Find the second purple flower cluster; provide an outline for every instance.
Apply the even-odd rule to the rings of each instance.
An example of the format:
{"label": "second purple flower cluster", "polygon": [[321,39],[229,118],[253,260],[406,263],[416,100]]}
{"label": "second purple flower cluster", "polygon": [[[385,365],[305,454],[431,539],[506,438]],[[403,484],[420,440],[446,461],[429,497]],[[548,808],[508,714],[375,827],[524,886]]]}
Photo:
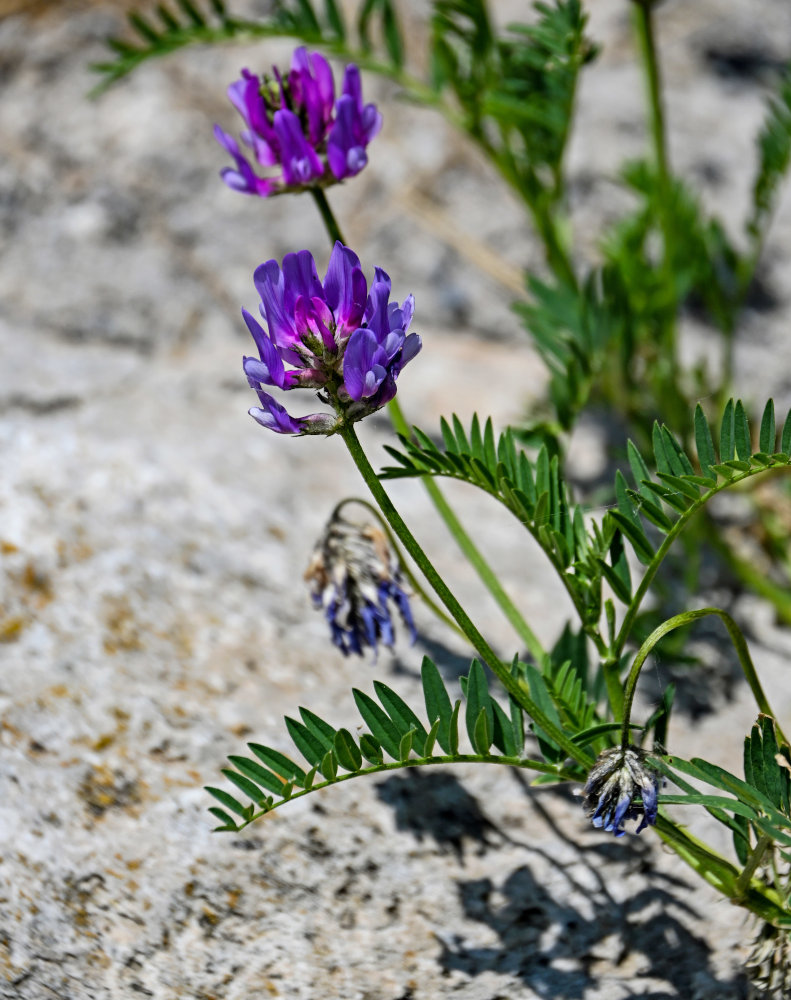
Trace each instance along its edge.
{"label": "second purple flower cluster", "polygon": [[251,149],[254,163],[263,168],[271,168],[266,176],[260,176],[233,136],[215,125],[215,137],[234,159],[235,167],[225,168],[221,174],[226,184],[235,190],[264,197],[314,186],[323,187],[359,173],[367,163],[367,145],[381,129],[382,117],[374,105],[363,103],[359,68],[353,64],[346,67],[340,96],[336,99],[333,71],[324,57],[300,47],[294,53],[290,71],[285,77],[274,67],[272,77],[259,77],[244,68],[241,79],[228,86],[228,96],[247,126],[241,133],[242,142]]}
{"label": "second purple flower cluster", "polygon": [[[422,349],[419,335],[406,332],[413,315],[414,299],[410,294],[401,305],[390,301],[391,284],[389,276],[378,267],[369,291],[358,257],[352,250],[336,241],[324,281],[319,280],[314,259],[307,250],[285,255],[281,266],[275,259],[258,266],[253,279],[261,300],[260,311],[266,322],[267,330],[245,309],[242,314],[258,349],[259,357],[244,357],[243,366],[250,385],[257,390],[260,405],[248,411],[260,424],[282,434],[328,434],[379,409],[395,396],[398,373]],[[334,408],[335,414],[317,413],[295,418],[263,387],[316,389],[321,400]]]}

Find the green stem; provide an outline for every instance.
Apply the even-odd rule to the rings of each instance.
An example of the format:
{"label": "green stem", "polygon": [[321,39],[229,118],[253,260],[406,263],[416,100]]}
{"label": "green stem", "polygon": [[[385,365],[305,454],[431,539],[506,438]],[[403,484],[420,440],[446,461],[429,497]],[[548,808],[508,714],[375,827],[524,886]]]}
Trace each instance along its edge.
{"label": "green stem", "polygon": [[328,201],[323,189],[319,187],[315,186],[309,189],[315,203],[318,209],[326,229],[332,245],[338,242],[346,245],[339,226],[331,209]]}
{"label": "green stem", "polygon": [[[422,477],[423,484],[430,498],[453,538],[488,590],[536,662],[540,663],[545,654],[543,647],[538,639],[501,585],[496,575],[461,523],[439,487],[432,477]],[[393,427],[403,437],[410,437],[410,430],[396,397],[390,403],[388,408]]]}
{"label": "green stem", "polygon": [[661,182],[666,185],[670,178],[668,161],[662,92],[653,22],[652,10],[655,0],[634,0],[637,33],[646,76],[649,104],[651,136],[657,170]]}
{"label": "green stem", "polygon": [[[622,743],[625,747],[629,741],[629,722],[636,686],[642,668],[649,654],[656,644],[668,633],[693,621],[713,614],[723,621],[735,648],[743,671],[760,711],[776,720],[777,716],[773,713],[762,687],[753,663],[744,637],[736,622],[723,610],[716,608],[704,608],[682,613],[669,619],[654,630],[641,646],[634,660],[627,679],[624,692],[624,710],[622,732]],[[784,741],[788,743],[778,724],[777,733]]]}
{"label": "green stem", "polygon": [[773,843],[772,839],[768,834],[763,834],[759,839],[755,847],[748,858],[746,863],[738,879],[734,888],[734,898],[741,898],[745,895],[757,868],[761,863],[765,855],[767,850]]}
{"label": "green stem", "polygon": [[672,197],[672,179],[668,155],[661,79],[654,28],[653,9],[656,0],[633,0],[635,7],[635,24],[646,81],[649,123],[653,156],[658,182],[659,203],[657,209],[658,219],[663,241],[663,254],[660,274],[669,294],[667,307],[661,310],[657,318],[661,333],[661,352],[657,360],[658,387],[667,409],[680,415],[686,411],[686,402],[678,389],[676,334],[676,278],[674,272],[674,229],[670,208]]}
{"label": "green stem", "polygon": [[551,740],[555,742],[574,760],[586,767],[591,763],[590,755],[578,746],[557,726],[551,721],[529,695],[526,684],[519,681],[510,671],[508,665],[502,662],[476,627],[445,583],[403,520],[384,489],[360,444],[352,425],[346,423],[339,431],[357,467],[390,526],[484,663],[488,665],[506,689]]}

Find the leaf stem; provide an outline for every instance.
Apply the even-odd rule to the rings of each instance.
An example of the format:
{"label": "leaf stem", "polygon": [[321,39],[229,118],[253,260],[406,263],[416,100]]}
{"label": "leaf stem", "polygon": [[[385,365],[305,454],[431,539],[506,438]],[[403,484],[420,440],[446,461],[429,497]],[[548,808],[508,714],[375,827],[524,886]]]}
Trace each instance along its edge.
{"label": "leaf stem", "polygon": [[740,899],[744,896],[750,884],[752,878],[756,870],[761,863],[765,855],[767,850],[773,843],[772,838],[767,834],[763,834],[758,840],[734,886],[734,898]]}
{"label": "leaf stem", "polygon": [[[668,633],[693,621],[712,615],[719,617],[723,622],[733,643],[743,671],[760,711],[772,717],[777,725],[777,717],[772,710],[764,692],[753,663],[744,637],[736,622],[726,612],[718,608],[709,607],[690,611],[684,612],[669,619],[656,628],[642,644],[634,660],[627,679],[624,692],[624,708],[622,732],[622,745],[627,746],[629,739],[629,722],[636,686],[642,668],[649,654],[656,644]],[[778,724],[778,735],[788,743]]]}
{"label": "leaf stem", "polygon": [[525,758],[460,753],[433,756],[425,758],[411,758],[406,760],[384,762],[343,774],[338,774],[334,779],[318,782],[307,789],[303,788],[294,792],[287,798],[283,798],[268,808],[262,809],[236,827],[237,832],[256,820],[289,802],[338,783],[358,777],[411,767],[472,763],[498,764],[532,770],[544,774],[555,776],[561,781],[579,781],[578,774],[558,766],[541,761]]}

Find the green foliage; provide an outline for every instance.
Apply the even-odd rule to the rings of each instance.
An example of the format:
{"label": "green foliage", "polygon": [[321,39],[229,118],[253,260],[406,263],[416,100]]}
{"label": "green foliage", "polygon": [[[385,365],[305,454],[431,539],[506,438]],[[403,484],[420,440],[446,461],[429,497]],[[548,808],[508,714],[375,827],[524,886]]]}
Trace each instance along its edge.
{"label": "green foliage", "polygon": [[778,451],[773,402],[769,401],[763,413],[757,451],[753,452],[751,431],[742,402],[730,400],[726,406],[719,430],[719,452],[715,448],[712,433],[699,404],[696,409],[694,426],[698,460],[698,467],[667,428],[655,422],[653,433],[653,448],[656,473],[653,477],[634,443],[629,442],[629,457],[634,489],[619,475],[616,486],[617,504],[605,517],[615,523],[641,562],[651,567],[666,552],[666,543],[655,544],[656,535],[672,538],[710,498],[726,487],[734,485],[766,470],[791,464],[790,441],[783,437]]}
{"label": "green foliage", "polygon": [[557,201],[562,194],[561,165],[571,123],[576,84],[580,68],[595,56],[595,49],[583,34],[586,20],[579,0],[557,0],[555,4],[535,3],[536,23],[509,25],[506,36],[498,37],[493,30],[484,0],[435,0],[432,21],[431,52],[432,83],[439,89],[449,87],[462,109],[467,130],[492,150],[502,167],[532,203]]}
{"label": "green foliage", "polygon": [[756,242],[761,239],[775,203],[778,188],[788,170],[791,159],[791,69],[787,69],[781,79],[775,95],[770,98],[764,123],[758,137],[759,165],[753,189],[753,211],[748,224],[748,232]]}
{"label": "green foliage", "polygon": [[456,416],[452,417],[452,425],[443,419],[441,423],[442,448],[422,431],[415,427],[413,440],[401,437],[402,451],[386,446],[386,450],[400,464],[384,468],[381,475],[383,479],[429,475],[454,478],[476,485],[500,501],[539,542],[560,574],[585,624],[597,623],[601,613],[601,567],[615,543],[616,528],[610,525],[586,527],[582,506],[571,503],[558,458],[544,444],[533,461],[518,444],[516,434],[510,428],[496,439],[489,419],[482,429],[477,415],[472,418],[469,436]]}
{"label": "green foliage", "polygon": [[397,75],[403,65],[405,44],[398,22],[394,0],[360,0],[354,26],[349,25],[337,0],[324,0],[321,4],[307,0],[275,0],[271,15],[262,19],[237,18],[230,15],[223,0],[166,0],[148,14],[134,12],[128,15],[130,38],[110,38],[107,43],[113,51],[113,60],[92,65],[92,69],[102,76],[101,90],[132,72],[140,63],[195,44],[212,44],[230,41],[248,42],[259,38],[292,37],[306,43],[324,47],[334,54],[355,60],[368,68]]}
{"label": "green foliage", "polygon": [[530,301],[514,303],[514,310],[521,318],[550,374],[549,395],[553,411],[561,430],[568,432],[589,400],[598,382],[613,367],[613,354],[621,354],[629,329],[629,313],[626,295],[617,273],[611,267],[592,272],[582,285],[570,284],[560,278],[548,283],[528,274],[527,283]]}
{"label": "green foliage", "polygon": [[[474,761],[506,764],[531,769],[556,780],[581,779],[583,773],[563,767],[565,755],[548,737],[539,741],[549,749],[542,761],[524,757],[526,720],[523,711],[510,696],[505,708],[491,695],[482,665],[474,660],[467,677],[462,679],[462,698],[453,702],[435,664],[426,657],[421,670],[426,714],[425,724],[394,690],[379,681],[374,682],[375,698],[357,689],[352,694],[366,728],[355,737],[347,728],[336,729],[309,709],[299,708],[300,719],[286,718],[286,727],[296,750],[305,760],[301,764],[275,749],[254,742],[247,745],[253,757],[231,756],[223,775],[249,801],[245,803],[226,790],[210,787],[206,789],[221,804],[210,809],[221,825],[216,829],[235,832],[286,802],[349,778],[411,766]],[[568,667],[551,692],[546,687],[546,704],[559,725],[572,718],[567,707],[571,706],[577,717],[591,717],[583,710],[581,690]],[[460,752],[461,719],[473,752]]]}
{"label": "green foliage", "polygon": [[[745,779],[741,779],[719,766],[698,758],[687,761],[669,756],[664,769],[667,775],[685,794],[662,794],[663,804],[702,805],[732,831],[737,854],[743,864],[759,838],[766,835],[772,843],[782,845],[781,856],[791,862],[791,813],[789,809],[789,771],[791,760],[788,745],[778,745],[774,720],[767,716],[760,716],[749,737],[745,737]],[[706,794],[699,792],[676,772],[727,793],[729,797],[718,796],[713,800]]]}

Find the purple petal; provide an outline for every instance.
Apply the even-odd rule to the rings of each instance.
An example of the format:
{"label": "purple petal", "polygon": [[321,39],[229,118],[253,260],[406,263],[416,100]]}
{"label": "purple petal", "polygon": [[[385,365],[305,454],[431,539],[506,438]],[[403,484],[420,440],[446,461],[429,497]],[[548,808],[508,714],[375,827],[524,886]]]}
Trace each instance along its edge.
{"label": "purple petal", "polygon": [[245,373],[256,381],[266,384],[283,388],[285,383],[285,371],[282,359],[275,346],[265,332],[252,315],[243,309],[242,314],[248,328],[259,350],[260,360],[252,359],[245,359],[244,366]]}
{"label": "purple petal", "polygon": [[315,150],[305,137],[298,117],[290,110],[282,109],[275,113],[273,121],[275,132],[279,141],[284,180],[286,184],[296,186],[308,185],[311,181],[321,176],[324,168]]}
{"label": "purple petal", "polygon": [[261,298],[263,311],[269,332],[269,337],[278,348],[287,349],[299,340],[294,324],[293,312],[287,308],[284,301],[285,289],[285,280],[277,261],[272,259],[259,266],[254,273],[254,284]]}
{"label": "purple petal", "polygon": [[357,254],[337,241],[332,251],[323,285],[326,302],[334,315],[337,326],[351,332],[360,325],[364,312],[367,295],[367,285]]}
{"label": "purple petal", "polygon": [[272,397],[259,389],[257,393],[262,407],[252,407],[248,412],[259,424],[278,433],[299,434],[302,429],[300,420],[291,417],[284,408]]}
{"label": "purple petal", "polygon": [[365,312],[365,317],[368,327],[373,330],[379,343],[383,343],[390,332],[390,326],[388,320],[388,303],[391,285],[389,276],[379,268],[375,268],[375,279],[370,291]]}
{"label": "purple petal", "polygon": [[406,337],[402,348],[402,352],[399,361],[399,370],[403,367],[419,353],[422,347],[422,341],[420,337],[417,333],[412,333]]}
{"label": "purple petal", "polygon": [[351,399],[358,401],[373,394],[387,375],[386,358],[373,333],[368,328],[360,328],[352,334],[346,346],[344,356],[343,371],[344,385]]}
{"label": "purple petal", "polygon": [[306,250],[284,255],[282,268],[283,282],[283,300],[285,308],[292,314],[299,296],[308,299],[315,297],[323,298],[323,291],[312,254]]}

